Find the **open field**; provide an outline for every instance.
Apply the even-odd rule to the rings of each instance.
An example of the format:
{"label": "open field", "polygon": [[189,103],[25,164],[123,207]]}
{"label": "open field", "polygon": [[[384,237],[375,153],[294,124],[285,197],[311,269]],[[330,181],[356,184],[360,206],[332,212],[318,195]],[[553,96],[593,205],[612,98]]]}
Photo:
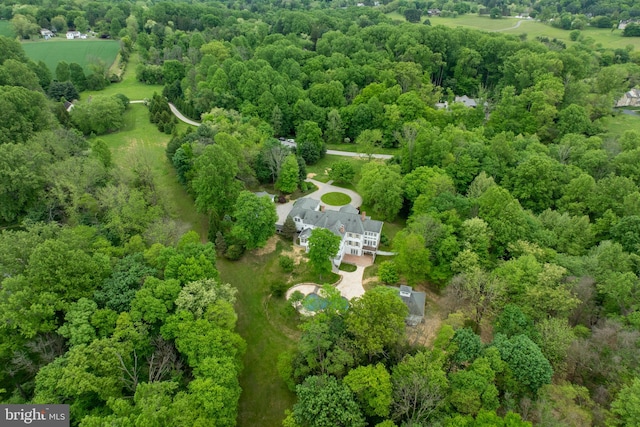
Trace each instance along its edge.
{"label": "open field", "polygon": [[0,35],[3,36],[13,38],[15,37],[15,33],[12,26],[10,22],[6,20],[0,20]]}
{"label": "open field", "polygon": [[604,138],[612,137],[615,138],[621,137],[626,130],[634,130],[640,133],[640,114],[632,115],[620,113],[614,116],[601,118],[599,122],[604,131],[600,136]]}
{"label": "open field", "polygon": [[[475,14],[467,14],[455,18],[449,17],[429,17],[432,26],[441,25],[454,28],[461,27],[517,35],[525,33],[529,41],[539,37],[557,38],[562,41],[568,46],[574,44],[569,37],[570,31],[556,28],[534,20],[523,20],[513,17],[498,19],[492,19],[487,16],[479,16]],[[586,41],[592,40],[595,45],[599,44],[605,48],[624,48],[629,45],[633,46],[635,50],[640,50],[640,37],[621,37],[622,31],[591,27],[587,27],[580,32]],[[393,19],[405,21],[404,16],[395,12],[386,15]],[[513,28],[520,21],[518,28]],[[423,16],[423,21],[428,18]]]}
{"label": "open field", "polygon": [[124,94],[131,100],[139,100],[147,98],[151,98],[154,92],[162,93],[163,85],[148,85],[141,83],[136,80],[135,69],[139,62],[138,54],[132,54],[129,59],[121,82],[110,84],[108,87],[101,91],[86,91],[81,94],[83,97],[101,95],[114,95],[118,93]]}
{"label": "open field", "polygon": [[[131,167],[131,162],[135,159],[141,160],[148,163],[152,170],[158,190],[170,213],[174,218],[187,223],[205,239],[207,235],[208,222],[206,216],[198,214],[195,209],[192,198],[178,181],[173,167],[165,156],[165,147],[171,136],[158,131],[156,127],[148,121],[148,109],[143,104],[131,104],[125,115],[125,124],[119,132],[100,136],[107,144],[111,150],[114,163],[125,171]],[[178,125],[181,132],[185,125]]]}
{"label": "open field", "polygon": [[231,262],[220,258],[217,263],[222,281],[229,283],[238,289],[236,308],[238,316],[237,331],[247,342],[247,351],[244,358],[244,367],[240,379],[242,394],[240,399],[238,426],[280,426],[284,416],[284,411],[292,406],[296,397],[287,387],[277,372],[277,360],[280,353],[293,347],[297,333],[294,321],[290,322],[292,326],[287,328],[286,303],[283,298],[277,299],[270,296],[271,270],[278,269],[276,252],[262,256],[246,254],[241,261]]}
{"label": "open field", "polygon": [[349,161],[353,166],[356,172],[356,175],[353,181],[353,184],[346,185],[338,184],[334,184],[342,187],[355,190],[354,184],[359,181],[361,168],[366,162],[366,160],[355,157],[346,157],[327,154],[315,164],[306,166],[307,172],[317,174],[313,179],[326,183],[329,179],[327,173],[333,163],[343,160]]}
{"label": "open field", "polygon": [[113,63],[120,48],[119,42],[111,40],[79,40],[54,39],[45,41],[44,40],[22,43],[22,47],[29,58],[37,62],[41,60],[45,63],[54,76],[55,70],[59,61],[65,61],[68,63],[77,63],[82,66],[86,74],[90,71],[88,66],[93,58],[100,58],[109,66]]}

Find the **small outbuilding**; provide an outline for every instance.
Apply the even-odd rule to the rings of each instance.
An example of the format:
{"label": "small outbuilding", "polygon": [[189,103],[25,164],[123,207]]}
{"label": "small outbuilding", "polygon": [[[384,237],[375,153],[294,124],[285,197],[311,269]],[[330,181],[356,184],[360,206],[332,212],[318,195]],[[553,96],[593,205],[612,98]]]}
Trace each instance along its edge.
{"label": "small outbuilding", "polygon": [[402,284],[398,289],[399,295],[409,310],[409,314],[405,319],[405,323],[409,326],[416,326],[422,322],[425,313],[426,293],[414,291],[411,287]]}

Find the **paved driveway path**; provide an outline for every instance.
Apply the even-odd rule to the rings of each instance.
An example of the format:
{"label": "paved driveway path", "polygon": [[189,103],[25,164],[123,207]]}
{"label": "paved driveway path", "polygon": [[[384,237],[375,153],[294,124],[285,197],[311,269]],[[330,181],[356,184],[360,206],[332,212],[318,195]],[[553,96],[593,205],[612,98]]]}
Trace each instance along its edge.
{"label": "paved driveway path", "polygon": [[[315,184],[318,188],[318,190],[305,196],[306,197],[316,200],[321,201],[322,195],[333,192],[337,192],[346,194],[352,198],[350,203],[353,207],[357,207],[361,206],[362,202],[362,198],[359,194],[354,191],[340,187],[332,185],[329,183],[323,183],[313,179],[309,178],[305,181]],[[338,211],[342,206],[337,206],[325,205],[326,209]]]}
{"label": "paved driveway path", "polygon": [[[173,103],[169,103],[169,106],[173,114],[180,120],[188,124],[195,126],[201,126],[201,123],[192,120],[186,117],[177,109]],[[327,150],[327,154],[342,156],[347,157],[361,157],[366,158],[367,156],[361,153],[350,152],[334,150]],[[392,158],[392,155],[382,154],[373,154],[372,158],[387,160]],[[291,147],[296,147],[295,142],[284,141],[282,144]],[[139,100],[131,101],[129,103],[142,103],[145,101]]]}
{"label": "paved driveway path", "polygon": [[170,103],[168,103],[170,108],[172,112],[177,118],[186,123],[197,127],[201,126],[201,123],[196,122],[186,117],[176,108],[174,104]]}
{"label": "paved driveway path", "polygon": [[340,292],[342,296],[350,300],[353,298],[362,296],[365,292],[362,283],[363,275],[365,267],[363,266],[358,266],[355,272],[350,272],[340,271],[340,273],[343,277],[342,281],[336,287]]}
{"label": "paved driveway path", "polygon": [[[365,158],[369,157],[365,154],[361,153],[342,151],[334,150],[327,150],[326,154],[348,157],[358,157]],[[384,160],[393,158],[393,155],[383,154],[372,154],[372,158],[378,159],[382,159]]]}
{"label": "paved driveway path", "polygon": [[[351,200],[350,204],[354,207],[360,207],[362,203],[362,197],[354,191],[315,180],[309,178],[305,180],[314,184],[318,187],[318,190],[305,196],[312,199],[317,200],[321,202],[322,195],[332,192],[338,192],[346,194],[350,196]],[[290,201],[284,204],[276,203],[276,209],[278,217],[278,221],[277,224],[283,224],[292,208],[295,201]],[[338,211],[343,206],[333,206],[325,204],[326,209]]]}

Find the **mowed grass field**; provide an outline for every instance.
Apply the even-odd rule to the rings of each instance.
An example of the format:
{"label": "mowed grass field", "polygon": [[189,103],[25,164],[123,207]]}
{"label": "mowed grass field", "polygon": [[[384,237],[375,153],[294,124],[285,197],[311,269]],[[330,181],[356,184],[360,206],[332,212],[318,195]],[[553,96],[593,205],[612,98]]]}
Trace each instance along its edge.
{"label": "mowed grass field", "polygon": [[260,426],[269,427],[281,426],[285,415],[285,410],[291,408],[295,401],[295,395],[288,388],[278,373],[277,364],[278,358],[281,353],[293,348],[300,332],[296,328],[295,316],[287,315],[287,304],[284,299],[271,296],[270,286],[272,282],[285,279],[278,264],[278,255],[284,245],[279,240],[276,251],[260,256],[253,252],[245,254],[241,260],[233,262],[223,259],[218,259],[217,266],[222,281],[230,284],[238,289],[236,309],[238,315],[237,332],[247,341],[247,350],[243,360],[244,367],[239,379],[242,390],[239,406],[238,427]]}
{"label": "mowed grass field", "polygon": [[136,80],[135,69],[139,62],[138,54],[132,54],[129,59],[121,82],[113,83],[108,86],[103,90],[99,91],[86,91],[81,94],[83,99],[89,96],[108,96],[120,93],[124,94],[131,100],[141,100],[152,97],[154,92],[161,94],[163,89],[163,85],[147,85]]}
{"label": "mowed grass field", "polygon": [[[555,38],[561,40],[569,46],[575,43],[569,37],[570,31],[556,28],[538,21],[521,19],[513,17],[498,19],[492,19],[487,16],[480,16],[476,14],[468,14],[455,17],[429,17],[432,26],[441,25],[454,28],[459,27],[475,29],[491,32],[501,32],[514,35],[527,34],[527,40],[533,40],[537,37],[547,37],[551,39]],[[635,50],[640,50],[640,37],[622,37],[622,31],[591,27],[586,27],[581,33],[585,41],[607,48],[624,48],[629,45],[633,46]],[[404,21],[405,17],[396,12],[387,14],[390,18]],[[423,21],[428,17],[422,17]]]}
{"label": "mowed grass field", "polygon": [[12,26],[10,22],[6,20],[0,20],[0,35],[3,36],[13,38],[15,37],[15,33]]}
{"label": "mowed grass field", "polygon": [[31,59],[37,62],[42,60],[53,74],[59,61],[65,61],[68,63],[77,63],[83,67],[86,73],[90,71],[88,66],[93,58],[100,58],[109,66],[113,63],[120,48],[119,42],[112,40],[43,40],[31,42],[24,42],[22,46],[27,56]]}

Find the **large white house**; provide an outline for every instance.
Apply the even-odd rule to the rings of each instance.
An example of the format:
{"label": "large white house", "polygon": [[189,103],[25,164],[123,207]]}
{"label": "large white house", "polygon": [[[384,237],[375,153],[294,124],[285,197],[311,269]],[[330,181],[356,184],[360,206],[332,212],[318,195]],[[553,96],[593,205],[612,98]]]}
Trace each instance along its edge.
{"label": "large white house", "polygon": [[308,239],[313,228],[324,228],[328,229],[341,238],[340,248],[333,262],[336,266],[340,265],[345,254],[360,256],[370,254],[374,256],[380,243],[380,238],[383,225],[382,221],[373,220],[364,213],[359,213],[357,209],[350,205],[342,206],[339,211],[327,210],[316,200],[308,198],[297,199],[289,215],[293,220],[299,233],[299,243],[308,250]]}

